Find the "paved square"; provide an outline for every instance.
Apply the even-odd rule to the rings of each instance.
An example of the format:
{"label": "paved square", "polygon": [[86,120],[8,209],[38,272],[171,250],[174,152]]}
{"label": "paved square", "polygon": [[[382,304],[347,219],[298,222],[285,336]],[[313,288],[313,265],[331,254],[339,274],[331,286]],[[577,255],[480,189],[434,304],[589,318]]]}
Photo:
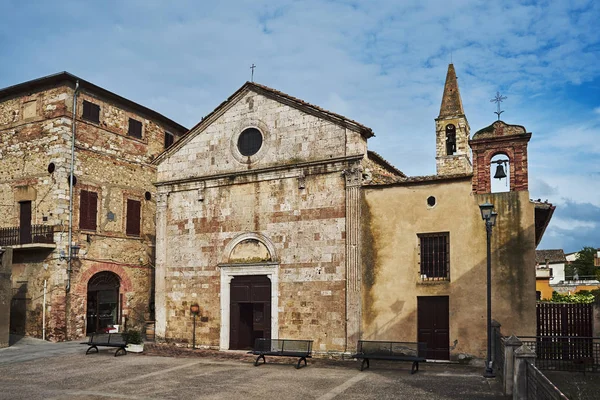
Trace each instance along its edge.
{"label": "paved square", "polygon": [[242,355],[232,359],[202,356],[200,352],[185,352],[183,357],[171,357],[130,354],[114,358],[114,350],[103,349],[97,354],[85,355],[86,346],[70,343],[66,344],[45,344],[37,348],[11,348],[0,350],[0,399],[245,399],[498,399],[502,399],[497,382],[481,378],[481,368],[442,364],[423,364],[419,373],[410,376],[410,363],[373,362],[369,370],[360,372],[356,361],[332,361],[309,360],[309,366],[296,371],[295,360],[278,359],[267,358],[267,364],[255,368],[252,363],[253,358]]}

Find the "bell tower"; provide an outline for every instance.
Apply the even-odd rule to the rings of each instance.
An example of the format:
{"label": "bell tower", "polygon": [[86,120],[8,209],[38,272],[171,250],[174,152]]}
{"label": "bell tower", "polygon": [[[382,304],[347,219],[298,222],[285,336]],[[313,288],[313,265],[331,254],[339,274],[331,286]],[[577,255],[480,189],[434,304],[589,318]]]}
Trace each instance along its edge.
{"label": "bell tower", "polygon": [[449,64],[444,89],[439,117],[435,119],[436,125],[436,170],[438,175],[448,175],[466,173],[472,173],[471,152],[469,144],[470,132],[470,128],[464,112],[455,71],[453,64]]}

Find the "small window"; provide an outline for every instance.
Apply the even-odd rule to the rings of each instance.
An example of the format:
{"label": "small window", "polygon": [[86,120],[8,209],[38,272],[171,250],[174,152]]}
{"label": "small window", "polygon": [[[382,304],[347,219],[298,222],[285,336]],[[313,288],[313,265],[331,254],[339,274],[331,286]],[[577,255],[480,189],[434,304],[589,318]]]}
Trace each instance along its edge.
{"label": "small window", "polygon": [[82,118],[89,121],[96,123],[99,123],[100,110],[100,106],[90,102],[84,100],[83,103],[83,109]]}
{"label": "small window", "polygon": [[541,300],[541,291],[536,291],[536,300],[539,301]]}
{"label": "small window", "polygon": [[84,190],[80,190],[80,218],[79,225],[80,229],[96,231],[97,227],[97,193]]}
{"label": "small window", "polygon": [[164,142],[164,148],[167,149],[174,143],[174,136],[172,133],[165,131]]}
{"label": "small window", "polygon": [[136,138],[141,139],[142,137],[142,124],[141,122],[131,118],[129,118],[129,126],[128,135]]}
{"label": "small window", "polygon": [[447,155],[453,155],[456,151],[456,129],[454,125],[450,124],[446,126],[446,143]]}
{"label": "small window", "polygon": [[421,279],[425,281],[429,281],[450,280],[449,267],[450,258],[449,257],[449,233],[419,234],[420,246],[420,269]]}
{"label": "small window", "polygon": [[436,198],[433,196],[429,196],[427,199],[427,205],[430,207],[434,207],[436,204]]}
{"label": "small window", "polygon": [[127,202],[126,235],[140,236],[141,216],[141,202],[136,200],[128,199]]}
{"label": "small window", "polygon": [[253,155],[257,153],[260,149],[262,145],[263,138],[261,133],[258,129],[254,128],[246,128],[240,135],[238,139],[238,149],[242,155],[248,157]]}

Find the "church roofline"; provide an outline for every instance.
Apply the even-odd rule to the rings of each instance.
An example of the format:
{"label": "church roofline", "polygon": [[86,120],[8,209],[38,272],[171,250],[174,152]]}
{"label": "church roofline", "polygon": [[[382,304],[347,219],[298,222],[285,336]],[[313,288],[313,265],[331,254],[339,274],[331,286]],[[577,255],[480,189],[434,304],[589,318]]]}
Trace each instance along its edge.
{"label": "church roofline", "polygon": [[417,176],[398,179],[396,182],[388,183],[374,184],[370,184],[364,185],[370,188],[401,186],[419,185],[426,184],[433,184],[442,182],[455,181],[471,181],[473,174],[471,173],[466,173],[462,174],[442,175]]}
{"label": "church roofline", "polygon": [[251,90],[281,103],[295,108],[307,113],[327,120],[358,132],[367,139],[374,136],[373,130],[353,120],[311,104],[287,94],[257,83],[248,81],[243,85],[193,127],[178,141],[172,146],[157,157],[152,163],[157,164],[178,150],[191,140],[196,132],[201,132],[204,128],[208,126],[241,98],[247,91]]}
{"label": "church roofline", "polygon": [[123,104],[140,113],[152,119],[158,120],[166,125],[170,128],[174,128],[181,132],[186,132],[187,128],[174,121],[158,112],[110,91],[65,71],[42,77],[0,89],[0,100],[25,93],[45,88],[53,87],[65,83],[69,83],[74,87],[78,80],[80,88],[85,89],[112,101]]}
{"label": "church roofline", "polygon": [[405,174],[394,166],[380,155],[374,151],[368,149],[367,154],[368,152],[368,157],[372,160],[379,163],[381,166],[386,168],[392,172],[395,173],[401,177],[406,178],[406,174]]}

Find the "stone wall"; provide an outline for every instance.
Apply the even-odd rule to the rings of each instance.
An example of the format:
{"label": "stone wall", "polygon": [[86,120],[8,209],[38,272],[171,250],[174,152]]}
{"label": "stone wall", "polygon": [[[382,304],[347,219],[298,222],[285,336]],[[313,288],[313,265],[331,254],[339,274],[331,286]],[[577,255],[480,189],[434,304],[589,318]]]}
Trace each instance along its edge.
{"label": "stone wall", "polygon": [[10,308],[12,293],[11,279],[12,261],[12,248],[2,248],[0,251],[0,348],[8,347],[9,343],[10,313]]}
{"label": "stone wall", "polygon": [[[178,127],[170,126],[149,117],[132,105],[105,98],[85,87],[80,88],[77,104],[75,171],[76,182],[73,199],[73,242],[81,246],[80,259],[73,261],[72,274],[68,275],[68,263],[63,257],[68,254],[69,194],[69,179],[74,85],[66,82],[55,87],[45,87],[27,94],[0,101],[0,168],[3,172],[0,182],[0,227],[19,226],[19,201],[32,200],[32,223],[53,226],[55,248],[16,248],[14,257],[12,285],[17,297],[11,323],[14,330],[38,337],[42,336],[42,296],[44,280],[48,287],[46,310],[47,337],[51,340],[73,339],[85,335],[87,283],[94,273],[106,270],[116,272],[121,280],[122,315],[133,323],[140,324],[149,317],[153,291],[155,192],[154,183],[156,167],[149,163],[164,150],[164,131],[173,132],[177,138],[183,133]],[[90,190],[98,193],[97,228],[94,232],[79,230],[80,190]],[[125,234],[127,198],[141,201],[141,235],[132,236]],[[84,99],[100,106],[100,122],[95,123],[82,119],[82,112]],[[128,137],[129,117],[142,122],[142,139]],[[67,292],[69,277],[71,290]]]}
{"label": "stone wall", "polygon": [[[346,273],[347,267],[346,214],[346,180],[343,172],[366,154],[366,140],[359,133],[247,90],[215,112],[213,120],[190,133],[184,145],[161,162],[158,167],[159,200],[157,219],[157,336],[179,342],[192,342],[192,318],[189,311],[190,304],[199,302],[204,320],[197,328],[197,343],[226,349],[230,346],[225,338],[229,336],[228,306],[221,299],[229,282],[223,277],[230,264],[231,244],[244,235],[255,235],[271,252],[273,262],[236,264],[276,275],[276,306],[272,311],[277,322],[271,337],[315,339],[314,351],[343,351],[347,349],[346,314]],[[247,127],[257,127],[263,134],[263,145],[255,156],[241,157],[237,148],[237,136]]]}
{"label": "stone wall", "polygon": [[[454,117],[436,118],[436,171],[438,175],[449,175],[471,173],[473,169],[471,161],[471,149],[469,145],[470,129],[468,122],[464,116],[458,116]],[[446,140],[446,125],[453,124],[456,129],[456,152],[452,155],[447,155]]]}

